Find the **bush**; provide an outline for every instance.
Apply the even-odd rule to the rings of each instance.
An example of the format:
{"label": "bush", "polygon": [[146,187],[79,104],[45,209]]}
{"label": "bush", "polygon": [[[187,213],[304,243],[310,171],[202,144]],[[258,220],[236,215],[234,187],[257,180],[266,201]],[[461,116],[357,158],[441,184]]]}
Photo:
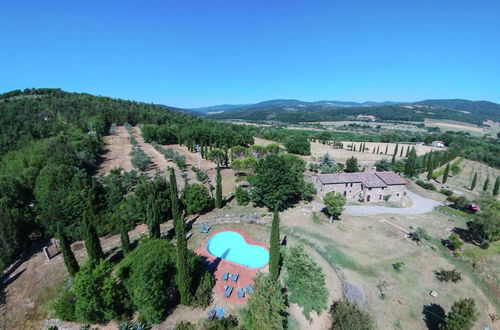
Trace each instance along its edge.
{"label": "bush", "polygon": [[203,329],[208,330],[227,330],[238,329],[238,320],[235,316],[231,315],[228,315],[230,316],[220,319],[216,319],[208,321],[205,323]]}
{"label": "bush", "polygon": [[183,191],[183,201],[186,207],[186,211],[190,214],[194,214],[201,213],[207,210],[212,207],[213,201],[209,194],[208,190],[205,186],[201,184],[196,183],[186,185]]}
{"label": "bush", "polygon": [[452,191],[448,189],[440,189],[440,191],[439,192],[447,196],[451,196],[453,195],[453,191]]}
{"label": "bush", "polygon": [[451,270],[449,271],[441,269],[441,270],[435,273],[438,280],[442,282],[451,282],[455,283],[459,282],[462,278],[461,277],[461,273],[455,270]]}
{"label": "bush", "polygon": [[405,265],[404,262],[398,261],[400,262],[397,262],[393,264],[392,265],[394,269],[395,270],[399,272],[400,270],[401,272],[402,267]]}
{"label": "bush", "polygon": [[175,307],[176,301],[175,277],[176,271],[175,267],[176,255],[174,246],[168,241],[160,239],[145,239],[130,253],[125,257],[119,265],[116,272],[124,284],[133,304],[134,308],[139,312],[139,316],[144,319],[149,323],[158,323],[162,322],[169,311]]}
{"label": "bush", "polygon": [[353,303],[344,300],[333,302],[331,307],[330,312],[332,320],[332,329],[339,330],[375,330],[375,325],[370,315],[359,308],[357,304]]}
{"label": "bush", "polygon": [[64,287],[58,295],[55,300],[52,304],[53,309],[56,317],[64,321],[75,321],[76,317],[75,316],[75,307],[76,297],[72,291],[68,287]]}
{"label": "bush", "polygon": [[196,175],[197,180],[201,182],[202,183],[206,182],[208,179],[208,177],[206,173],[200,169],[196,167],[193,166],[191,169]]}
{"label": "bush", "polygon": [[424,228],[418,227],[414,233],[412,233],[412,239],[416,241],[421,241],[422,239],[429,240],[430,238],[429,234],[427,232]]}
{"label": "bush", "polygon": [[122,287],[112,275],[113,268],[111,264],[104,260],[97,262],[90,260],[80,269],[75,278],[73,286],[73,291],[76,297],[75,310],[75,319],[80,322],[100,323],[108,321],[121,314],[124,310],[126,296]]}
{"label": "bush", "polygon": [[432,183],[428,182],[425,182],[421,180],[417,180],[416,183],[418,185],[424,188],[425,189],[429,190],[436,191],[436,187]]}
{"label": "bush", "polygon": [[464,242],[461,240],[459,235],[454,233],[452,233],[449,237],[448,239],[450,243],[450,248],[453,250],[457,250],[461,248],[463,246]]}
{"label": "bush", "polygon": [[212,289],[215,283],[214,277],[211,273],[207,272],[201,277],[200,282],[194,296],[194,305],[205,308],[209,306],[211,302],[212,298]]}
{"label": "bush", "polygon": [[181,321],[181,322],[176,324],[175,329],[176,330],[194,330],[196,329],[195,325],[194,325],[187,321]]}
{"label": "bush", "polygon": [[245,189],[241,187],[237,187],[235,191],[235,197],[238,205],[247,205],[250,201],[250,196],[249,192]]}
{"label": "bush", "polygon": [[151,164],[151,160],[149,156],[144,152],[142,148],[135,146],[132,150],[130,154],[132,157],[132,165],[142,171],[146,171],[150,165]]}

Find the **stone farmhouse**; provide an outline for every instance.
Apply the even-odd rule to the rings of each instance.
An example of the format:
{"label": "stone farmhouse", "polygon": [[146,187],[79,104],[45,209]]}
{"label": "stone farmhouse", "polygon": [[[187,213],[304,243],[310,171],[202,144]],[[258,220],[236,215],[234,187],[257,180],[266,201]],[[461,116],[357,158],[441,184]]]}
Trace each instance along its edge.
{"label": "stone farmhouse", "polygon": [[342,194],[350,201],[380,202],[389,201],[399,201],[405,193],[406,185],[406,181],[394,172],[389,171],[383,172],[367,172],[347,173],[317,174],[311,177],[316,186],[319,195],[322,196],[329,192],[337,192]]}

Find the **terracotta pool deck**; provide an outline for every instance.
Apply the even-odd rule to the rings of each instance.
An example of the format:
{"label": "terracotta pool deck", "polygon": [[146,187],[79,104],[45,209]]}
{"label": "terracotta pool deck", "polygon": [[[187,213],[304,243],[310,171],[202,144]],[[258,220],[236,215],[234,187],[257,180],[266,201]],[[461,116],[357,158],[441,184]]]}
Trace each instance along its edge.
{"label": "terracotta pool deck", "polygon": [[[246,303],[249,294],[245,293],[245,298],[238,298],[238,288],[245,288],[249,284],[253,285],[253,279],[256,275],[258,271],[263,270],[268,268],[268,265],[258,268],[252,268],[242,265],[223,259],[215,257],[207,251],[206,245],[209,239],[214,235],[220,232],[227,231],[233,231],[242,235],[247,243],[253,245],[257,245],[269,250],[267,246],[251,240],[248,234],[239,229],[231,228],[224,228],[209,234],[207,236],[203,243],[195,252],[199,255],[205,258],[207,262],[211,267],[215,277],[215,283],[213,293],[220,299],[228,303],[237,304]],[[237,282],[232,282],[231,278],[227,281],[222,280],[222,275],[227,272],[232,275],[238,273],[239,275]],[[225,291],[224,286],[233,286],[233,290],[229,298],[224,298],[223,296]]]}

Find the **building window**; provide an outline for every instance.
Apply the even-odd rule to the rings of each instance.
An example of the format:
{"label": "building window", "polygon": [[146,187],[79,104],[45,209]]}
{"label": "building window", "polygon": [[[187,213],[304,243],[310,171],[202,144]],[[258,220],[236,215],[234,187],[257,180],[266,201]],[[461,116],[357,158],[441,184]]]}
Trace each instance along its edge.
{"label": "building window", "polygon": [[345,183],[345,187],[348,187],[348,183]]}
{"label": "building window", "polygon": [[364,190],[364,186],[365,185],[361,184],[361,190]]}
{"label": "building window", "polygon": [[397,193],[397,197],[399,197],[399,195],[401,194]]}
{"label": "building window", "polygon": [[383,199],[382,198],[382,195],[379,195],[379,200]]}
{"label": "building window", "polygon": [[368,190],[372,190],[372,188],[368,188]]}
{"label": "building window", "polygon": [[350,183],[350,187],[353,187],[353,183]]}
{"label": "building window", "polygon": [[347,191],[345,191],[343,192],[344,196],[345,198],[347,194]]}

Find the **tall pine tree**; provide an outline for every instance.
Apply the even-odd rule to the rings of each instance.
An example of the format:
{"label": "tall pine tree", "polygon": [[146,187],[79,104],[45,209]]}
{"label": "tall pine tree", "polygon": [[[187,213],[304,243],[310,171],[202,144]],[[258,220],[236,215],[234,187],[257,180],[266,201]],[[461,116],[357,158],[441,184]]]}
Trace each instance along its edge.
{"label": "tall pine tree", "polygon": [[172,212],[172,217],[174,224],[174,229],[175,227],[176,222],[179,218],[180,212],[180,207],[179,203],[177,187],[175,174],[174,170],[171,166],[170,169],[170,183],[169,181],[170,187],[170,192]]}
{"label": "tall pine tree", "polygon": [[431,157],[428,162],[427,167],[427,180],[431,180],[432,179],[433,171],[433,166],[432,157]]}
{"label": "tall pine tree", "polygon": [[270,278],[275,281],[278,279],[280,271],[280,258],[281,260],[280,246],[279,221],[280,223],[279,213],[276,207],[274,213],[271,230],[270,243],[270,251],[269,268]]}
{"label": "tall pine tree", "polygon": [[99,236],[94,226],[95,215],[94,214],[93,208],[90,204],[84,212],[83,219],[84,239],[85,245],[89,259],[94,261],[98,261],[104,258],[104,255],[100,241]]}
{"label": "tall pine tree", "polygon": [[385,151],[385,155],[387,155],[388,151],[388,145],[387,143]]}
{"label": "tall pine tree", "polygon": [[445,169],[443,176],[442,182],[445,183],[446,183],[449,175],[450,165],[450,163],[448,162]]}
{"label": "tall pine tree", "polygon": [[72,250],[68,239],[60,226],[57,231],[56,237],[59,242],[59,247],[63,255],[64,262],[68,272],[70,276],[74,277],[79,270],[79,265]]}
{"label": "tall pine tree", "polygon": [[400,157],[403,157],[404,150],[404,146],[401,147]]}
{"label": "tall pine tree", "polygon": [[494,185],[493,192],[493,196],[497,196],[499,192],[500,184],[500,179],[498,176],[497,178]]}
{"label": "tall pine tree", "polygon": [[216,208],[222,208],[222,180],[220,170],[220,166],[221,165],[217,164],[216,184],[215,203]]}
{"label": "tall pine tree", "polygon": [[471,184],[470,190],[474,190],[476,186],[477,182],[477,173],[475,173]]}
{"label": "tall pine tree", "polygon": [[124,257],[125,256],[131,251],[130,237],[129,239],[128,231],[126,227],[125,223],[122,222],[120,226],[120,238],[121,246],[123,253]]}

